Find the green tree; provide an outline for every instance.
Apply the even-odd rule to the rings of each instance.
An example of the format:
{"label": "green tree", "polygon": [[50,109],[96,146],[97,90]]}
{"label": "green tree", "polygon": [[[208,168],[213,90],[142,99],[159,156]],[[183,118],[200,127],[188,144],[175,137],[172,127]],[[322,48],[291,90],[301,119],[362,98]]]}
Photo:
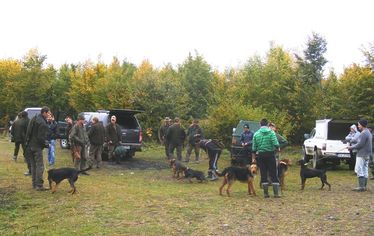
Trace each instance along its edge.
{"label": "green tree", "polygon": [[182,85],[186,90],[189,96],[189,106],[185,108],[188,109],[188,116],[195,118],[201,118],[206,116],[208,107],[211,103],[213,98],[213,77],[210,66],[204,59],[203,57],[198,54],[194,57],[190,54],[182,65],[178,69],[178,73],[181,79]]}

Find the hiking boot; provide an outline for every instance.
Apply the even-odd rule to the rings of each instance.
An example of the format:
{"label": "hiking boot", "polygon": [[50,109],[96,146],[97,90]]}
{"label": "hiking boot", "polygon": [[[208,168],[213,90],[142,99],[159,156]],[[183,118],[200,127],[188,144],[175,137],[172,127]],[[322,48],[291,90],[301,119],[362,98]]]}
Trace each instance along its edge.
{"label": "hiking boot", "polygon": [[13,156],[12,158],[16,163],[17,161],[17,156]]}
{"label": "hiking boot", "polygon": [[24,176],[31,176],[31,173],[27,171],[28,172],[24,172]]}

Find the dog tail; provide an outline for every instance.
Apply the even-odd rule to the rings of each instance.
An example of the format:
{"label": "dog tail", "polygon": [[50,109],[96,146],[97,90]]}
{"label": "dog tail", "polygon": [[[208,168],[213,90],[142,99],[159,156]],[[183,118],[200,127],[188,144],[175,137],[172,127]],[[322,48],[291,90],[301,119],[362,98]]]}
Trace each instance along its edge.
{"label": "dog tail", "polygon": [[78,171],[78,173],[81,173],[89,170],[93,168],[91,166],[87,168],[82,170]]}

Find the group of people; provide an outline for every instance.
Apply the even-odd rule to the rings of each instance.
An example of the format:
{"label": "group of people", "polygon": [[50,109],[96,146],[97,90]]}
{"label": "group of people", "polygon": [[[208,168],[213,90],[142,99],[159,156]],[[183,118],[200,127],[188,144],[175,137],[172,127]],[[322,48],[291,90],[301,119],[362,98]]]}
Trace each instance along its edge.
{"label": "group of people", "polygon": [[364,119],[358,120],[358,130],[354,123],[350,128],[350,133],[346,136],[345,141],[349,143],[348,149],[351,153],[351,155],[356,161],[354,170],[357,175],[358,182],[358,186],[352,190],[361,192],[367,190],[367,184],[369,176],[369,166],[370,164],[372,175],[373,175],[372,179],[374,179],[374,165],[373,161],[374,145],[373,143],[374,139],[374,132],[372,127],[368,126],[368,121]]}
{"label": "group of people", "polygon": [[[14,152],[13,156],[13,160],[17,162],[20,148],[22,146],[23,155],[24,159],[27,164],[28,171],[24,173],[25,177],[31,175],[31,163],[29,159],[26,155],[26,145],[27,131],[29,124],[30,120],[26,111],[22,111],[17,115],[17,119],[15,121],[12,125],[11,132],[12,140],[15,144]],[[54,118],[54,116],[50,111],[46,116],[46,121],[48,128],[46,139],[49,141],[49,144],[47,152],[49,166],[53,167],[55,163],[55,141],[57,137],[57,124]]]}
{"label": "group of people", "polygon": [[[43,156],[43,150],[48,149],[48,163],[50,168],[54,168],[55,160],[55,141],[57,137],[57,123],[48,106],[41,107],[41,112],[30,120],[26,111],[19,113],[18,117],[12,126],[11,132],[12,136],[12,140],[15,144],[13,159],[17,162],[20,146],[23,150],[23,154],[28,170],[25,175],[32,175],[32,187],[38,191],[46,190],[43,185],[43,175],[45,170]],[[104,142],[108,143],[108,156],[109,160],[114,160],[114,151],[121,141],[121,128],[116,122],[116,116],[111,116],[111,121],[105,128],[96,116],[92,120],[92,125],[87,132],[84,126],[85,116],[79,115],[75,124],[70,116],[66,117],[67,127],[66,134],[71,151],[74,167],[79,170],[83,170],[91,168],[95,165],[99,169],[103,161],[101,157]],[[89,175],[87,172],[83,171],[82,174]],[[115,161],[119,162],[119,158]]]}

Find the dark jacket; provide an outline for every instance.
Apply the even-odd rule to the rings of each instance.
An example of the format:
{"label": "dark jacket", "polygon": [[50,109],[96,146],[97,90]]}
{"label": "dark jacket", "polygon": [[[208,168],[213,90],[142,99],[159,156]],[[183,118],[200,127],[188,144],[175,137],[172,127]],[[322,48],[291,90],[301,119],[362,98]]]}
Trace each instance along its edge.
{"label": "dark jacket", "polygon": [[48,123],[49,129],[48,135],[47,136],[47,140],[53,140],[57,139],[57,122],[55,121],[50,122]]}
{"label": "dark jacket", "polygon": [[26,134],[26,145],[32,149],[42,149],[49,146],[48,145],[47,136],[49,128],[46,119],[40,114],[34,117],[33,117],[29,123]]}
{"label": "dark jacket", "polygon": [[122,135],[121,128],[117,123],[114,125],[111,123],[106,126],[106,134],[105,132],[106,138],[106,140],[109,144],[111,140],[111,145],[118,145],[118,144],[121,140]]}
{"label": "dark jacket", "polygon": [[94,145],[98,146],[103,145],[105,137],[105,129],[101,121],[91,126],[88,132],[88,137],[91,144]]}
{"label": "dark jacket", "polygon": [[192,125],[194,124],[190,125],[188,129],[187,130],[187,138],[188,142],[192,145],[195,145],[197,139],[201,139],[203,138],[203,134],[202,130],[199,125]]}
{"label": "dark jacket", "polygon": [[76,123],[71,130],[69,137],[70,142],[72,147],[77,146],[79,146],[84,147],[88,140],[86,132],[84,126],[79,124],[80,123]]}
{"label": "dark jacket", "polygon": [[164,142],[166,141],[166,137],[167,131],[170,126],[170,124],[168,125],[164,124],[160,126],[159,133],[159,138],[160,142]]}
{"label": "dark jacket", "polygon": [[218,143],[214,140],[210,139],[203,139],[198,142],[198,143],[201,149],[202,148],[204,151],[209,152],[220,152],[222,149]]}
{"label": "dark jacket", "polygon": [[14,142],[25,142],[25,140],[29,119],[26,117],[22,117],[24,118],[17,119],[12,126],[11,133],[13,137]]}
{"label": "dark jacket", "polygon": [[241,135],[241,140],[240,138],[241,144],[244,144],[244,146],[249,147],[251,148],[252,144],[253,136],[254,134],[250,131],[248,129],[248,132],[243,132]]}
{"label": "dark jacket", "polygon": [[179,123],[177,123],[170,126],[167,131],[166,138],[167,140],[170,144],[181,145],[183,144],[186,137],[186,134],[184,130]]}

